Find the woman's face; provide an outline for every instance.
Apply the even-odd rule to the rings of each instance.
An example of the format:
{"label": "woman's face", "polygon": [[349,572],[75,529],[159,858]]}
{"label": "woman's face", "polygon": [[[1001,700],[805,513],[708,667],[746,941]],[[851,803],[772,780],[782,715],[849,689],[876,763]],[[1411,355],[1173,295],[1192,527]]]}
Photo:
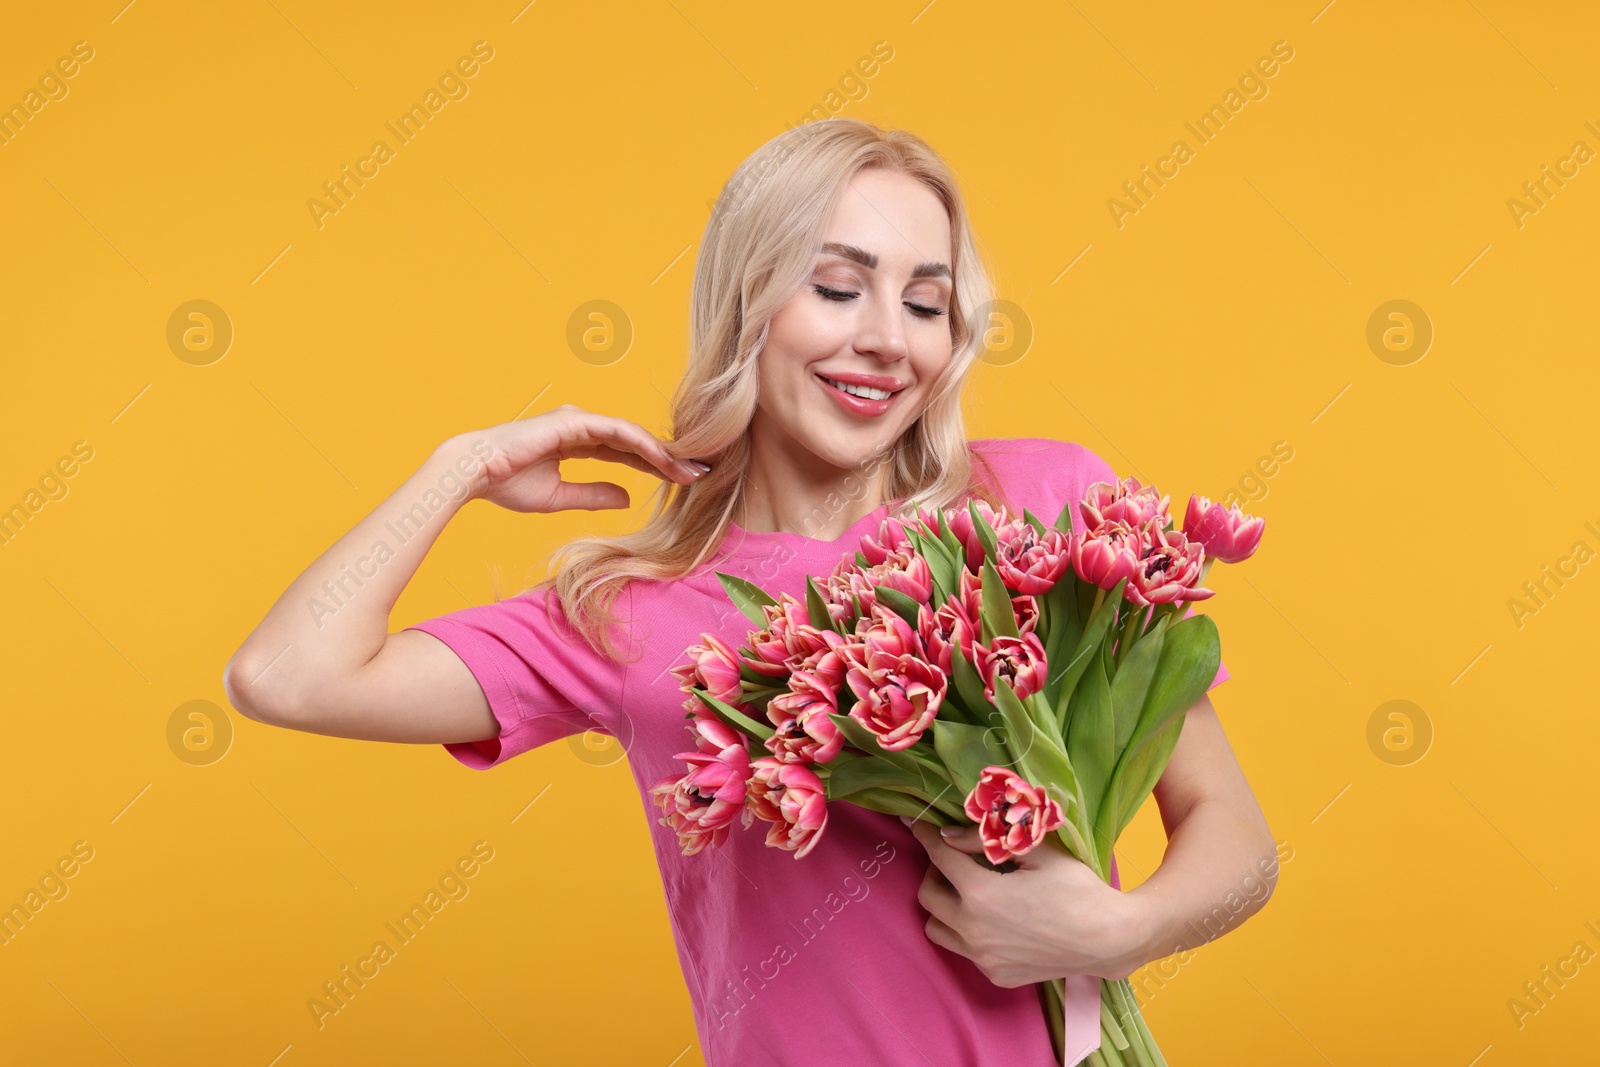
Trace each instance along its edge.
{"label": "woman's face", "polygon": [[[858,468],[885,454],[925,409],[935,380],[953,356],[950,326],[952,241],[945,207],[931,189],[904,173],[872,168],[858,172],[844,191],[828,225],[808,281],[778,312],[770,324],[767,342],[759,356],[759,410],[752,429],[760,448],[772,447],[792,455],[810,454],[839,468]],[[885,400],[881,391],[864,398],[848,396],[837,387],[841,382],[876,386],[893,394]]]}

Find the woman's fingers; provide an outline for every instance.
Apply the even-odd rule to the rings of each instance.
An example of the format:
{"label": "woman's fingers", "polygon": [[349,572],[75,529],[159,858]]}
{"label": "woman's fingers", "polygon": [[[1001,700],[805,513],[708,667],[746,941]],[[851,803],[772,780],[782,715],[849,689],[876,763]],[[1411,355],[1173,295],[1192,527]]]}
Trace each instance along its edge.
{"label": "woman's fingers", "polygon": [[693,483],[703,472],[688,461],[674,458],[661,441],[643,427],[624,419],[595,416],[594,426],[598,435],[618,448],[633,451],[655,466],[661,475],[683,483]]}
{"label": "woman's fingers", "polygon": [[[668,477],[659,467],[635,452],[606,445],[597,447],[593,458],[624,464],[645,473],[659,477]],[[675,474],[672,480],[678,480]]]}
{"label": "woman's fingers", "polygon": [[574,482],[560,481],[554,489],[548,511],[617,509],[630,507],[630,499],[626,489],[614,483],[604,482]]}

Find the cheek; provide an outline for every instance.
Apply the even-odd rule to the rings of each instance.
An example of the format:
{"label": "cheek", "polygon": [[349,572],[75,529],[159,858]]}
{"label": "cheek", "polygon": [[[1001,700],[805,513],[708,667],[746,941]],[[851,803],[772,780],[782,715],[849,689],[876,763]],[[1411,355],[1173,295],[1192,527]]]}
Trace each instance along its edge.
{"label": "cheek", "polygon": [[946,372],[954,357],[952,344],[945,338],[942,342],[934,341],[923,345],[917,350],[913,351],[913,365],[920,388],[924,391],[930,391],[935,381]]}
{"label": "cheek", "polygon": [[826,307],[809,304],[802,297],[786,305],[774,318],[769,329],[767,346],[762,355],[767,363],[762,373],[777,378],[809,374],[808,365],[836,354],[847,342],[847,335],[838,316],[828,316]]}

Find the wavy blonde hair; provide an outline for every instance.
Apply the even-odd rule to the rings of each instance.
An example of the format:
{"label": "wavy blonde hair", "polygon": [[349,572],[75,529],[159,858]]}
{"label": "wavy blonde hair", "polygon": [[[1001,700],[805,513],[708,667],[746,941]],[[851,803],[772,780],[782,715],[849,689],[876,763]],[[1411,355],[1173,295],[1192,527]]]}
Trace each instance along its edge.
{"label": "wavy blonde hair", "polygon": [[[703,236],[692,281],[689,350],[686,370],[674,393],[669,451],[677,456],[706,459],[714,469],[690,486],[662,480],[649,518],[639,530],[620,537],[579,537],[556,550],[557,571],[537,585],[552,584],[572,628],[600,654],[618,659],[609,631],[615,599],[633,579],[674,580],[693,572],[721,543],[742,499],[751,421],[758,407],[758,360],[772,317],[806,284],[836,202],[855,173],[868,167],[899,171],[927,185],[948,210],[953,243],[953,298],[949,311],[954,355],[938,378],[925,410],[886,453],[863,464],[865,492],[875,468],[886,465],[885,486],[892,516],[914,519],[917,507],[944,508],[973,495],[994,505],[1006,502],[992,469],[975,478],[961,410],[961,388],[981,348],[981,324],[975,330],[972,316],[993,298],[993,284],[978,250],[953,172],[925,141],[904,130],[885,130],[854,118],[831,118],[791,128],[760,147],[737,168],[718,197]],[[845,506],[832,495],[808,516],[807,523]]]}

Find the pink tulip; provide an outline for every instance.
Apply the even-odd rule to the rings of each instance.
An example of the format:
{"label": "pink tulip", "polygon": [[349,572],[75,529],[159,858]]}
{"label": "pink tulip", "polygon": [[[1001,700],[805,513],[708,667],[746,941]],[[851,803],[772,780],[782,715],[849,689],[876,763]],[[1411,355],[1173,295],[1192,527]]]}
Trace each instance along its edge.
{"label": "pink tulip", "polygon": [[864,660],[867,652],[877,652],[897,657],[903,655],[920,655],[923,651],[917,630],[897,613],[885,605],[875,605],[871,611],[857,620],[854,634],[847,637],[838,647],[839,654],[848,662]]}
{"label": "pink tulip", "polygon": [[1073,569],[1079,578],[1102,589],[1112,589],[1122,578],[1130,578],[1137,568],[1144,545],[1140,530],[1119,520],[1109,520],[1092,529],[1081,530],[1071,541],[1070,557]]}
{"label": "pink tulip", "polygon": [[1229,564],[1239,563],[1249,558],[1256,550],[1264,529],[1264,518],[1247,516],[1234,504],[1230,509],[1203,496],[1191,495],[1187,508],[1183,528],[1186,536],[1202,545],[1208,557]]}
{"label": "pink tulip", "polygon": [[1037,635],[1029,631],[1020,638],[999,635],[987,646],[980,643],[974,645],[977,671],[984,682],[985,696],[991,703],[995,700],[996,678],[1004,677],[1019,699],[1025,699],[1030,695],[1043,689],[1048,677],[1045,648]]}
{"label": "pink tulip", "polygon": [[869,651],[864,660],[852,663],[846,674],[846,683],[857,699],[847,714],[877,736],[879,746],[889,751],[900,751],[915,744],[936,716],[947,688],[947,678],[921,651],[899,656],[879,651]]}
{"label": "pink tulip", "polygon": [[1124,598],[1142,607],[1152,604],[1206,599],[1215,594],[1213,590],[1202,588],[1198,585],[1204,572],[1204,550],[1199,543],[1189,541],[1182,531],[1160,529],[1160,519],[1154,519],[1143,529],[1147,546],[1124,591]]}
{"label": "pink tulip", "polygon": [[1119,483],[1097,482],[1089,487],[1079,509],[1087,529],[1092,532],[1109,522],[1122,522],[1133,528],[1141,528],[1157,515],[1166,517],[1171,497],[1159,495],[1155,486],[1142,486],[1137,478],[1130,477]]}
{"label": "pink tulip", "polygon": [[[768,624],[763,629],[751,631],[749,635],[749,647],[751,654],[743,659],[756,672],[775,678],[785,678],[789,672],[787,662],[792,656],[787,639],[791,623],[784,610],[784,606],[781,602],[777,605],[768,605],[763,609]],[[792,596],[784,594],[791,603],[796,603]]]}
{"label": "pink tulip", "polygon": [[744,812],[752,765],[744,743],[740,740],[716,753],[701,751],[677,754],[676,758],[685,760],[691,767],[685,775],[663,777],[651,787],[651,796],[664,813],[658,822],[675,832],[685,855],[696,854],[708,845],[721,846],[734,818]]}
{"label": "pink tulip", "polygon": [[1049,591],[1070,566],[1070,542],[1059,530],[1048,526],[1042,535],[1022,518],[1007,524],[997,532],[998,546],[996,568],[1007,588],[1023,594],[1038,595]]}
{"label": "pink tulip", "polygon": [[729,748],[745,746],[744,737],[736,730],[706,710],[697,698],[693,698],[697,706],[697,711],[693,720],[687,726],[696,741],[697,750],[702,753],[716,755]]}
{"label": "pink tulip", "polygon": [[805,765],[781,762],[775,758],[763,757],[753,762],[749,790],[752,809],[756,816],[771,823],[766,840],[767,845],[794,851],[796,860],[804,857],[820,840],[827,823],[826,790],[823,782]]}
{"label": "pink tulip", "polygon": [[927,507],[918,507],[918,518],[921,524],[936,537],[942,537],[945,527],[944,511]]}
{"label": "pink tulip", "polygon": [[[970,663],[973,656],[973,645],[979,633],[979,624],[959,597],[953,595],[936,611],[928,613],[925,607],[919,634],[930,662],[938,666],[947,677],[953,676],[953,648],[960,648],[964,658]],[[964,577],[971,574],[963,571]]]}
{"label": "pink tulip", "polygon": [[975,787],[964,803],[965,813],[978,825],[986,859],[996,865],[1027,853],[1043,841],[1046,835],[1066,823],[1064,812],[1056,800],[1008,768],[989,765],[983,769]]}
{"label": "pink tulip", "polygon": [[836,693],[843,685],[845,672],[847,665],[839,650],[843,648],[844,639],[835,634],[838,642],[802,657],[797,657],[791,660],[792,673],[804,672],[815,676],[827,688]]}
{"label": "pink tulip", "polygon": [[964,611],[967,618],[973,622],[975,632],[981,615],[982,601],[982,582],[980,573],[963,569],[957,578],[958,586],[956,591],[952,596],[952,601],[957,601]]}
{"label": "pink tulip", "polygon": [[906,523],[900,519],[886,516],[881,522],[876,536],[870,535],[863,536],[859,542],[859,549],[870,565],[878,565],[891,555],[903,552],[915,552],[915,546],[906,533]]}
{"label": "pink tulip", "polygon": [[797,672],[790,680],[790,690],[775,696],[768,702],[767,715],[777,730],[765,743],[775,758],[786,763],[825,763],[833,759],[843,747],[845,739],[828,715],[837,712],[837,689],[811,673]]}
{"label": "pink tulip", "polygon": [[765,632],[783,643],[790,655],[796,651],[793,643],[795,632],[801,629],[810,629],[809,611],[805,603],[787,592],[781,592],[775,604],[763,606],[762,610],[766,620]]}
{"label": "pink tulip", "polygon": [[679,679],[681,689],[687,693],[694,688],[703,689],[710,695],[737,708],[744,700],[740,674],[741,655],[713,634],[701,633],[704,643],[691,646],[686,652],[693,662],[678,665],[671,668],[671,673]]}
{"label": "pink tulip", "polygon": [[879,562],[863,569],[846,556],[821,586],[827,598],[854,611],[854,604],[859,603],[863,614],[870,611],[877,601],[876,587],[881,585],[898,591],[920,603],[931,598],[933,589],[931,569],[926,559],[908,544],[905,549],[888,554]]}
{"label": "pink tulip", "polygon": [[[975,573],[980,571],[985,557],[984,548],[967,506],[963,504],[946,512],[950,528],[966,549],[966,567]],[[1003,505],[997,511],[983,500],[975,500],[976,510],[996,531],[1012,519]]]}

